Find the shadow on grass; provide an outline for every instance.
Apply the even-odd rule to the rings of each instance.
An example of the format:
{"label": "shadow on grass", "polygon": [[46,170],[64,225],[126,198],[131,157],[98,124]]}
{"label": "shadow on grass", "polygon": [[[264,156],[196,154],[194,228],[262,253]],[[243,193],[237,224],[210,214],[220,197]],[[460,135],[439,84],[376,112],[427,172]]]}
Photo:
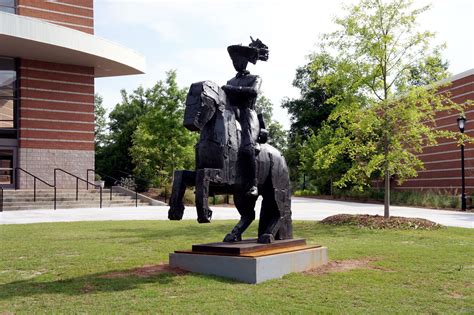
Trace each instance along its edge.
{"label": "shadow on grass", "polygon": [[170,238],[176,238],[180,237],[192,240],[205,238],[215,234],[222,234],[222,238],[229,232],[231,231],[233,227],[232,223],[222,224],[191,225],[189,224],[178,226],[180,223],[176,223],[172,226],[164,228],[162,226],[155,228],[146,227],[146,228],[141,227],[135,228],[118,228],[103,230],[103,232],[114,233],[108,238],[123,238],[128,236],[134,238],[139,238],[147,240]]}
{"label": "shadow on grass", "polygon": [[[212,239],[212,242],[220,241],[228,233],[229,233],[237,222],[228,221],[222,222],[217,221],[209,224],[190,224],[187,222],[174,222],[167,227],[160,226],[155,229],[150,227],[116,228],[102,230],[102,232],[112,233],[108,238],[139,238],[145,240],[158,240],[184,238],[194,243]],[[367,229],[360,229],[354,226],[336,227],[322,224],[318,222],[302,221],[296,221],[295,235],[294,238],[306,238],[311,239],[325,237],[346,237],[356,235],[360,237],[363,234],[373,234],[378,231]],[[257,234],[258,220],[255,220],[249,228],[244,234],[244,238],[256,238]]]}
{"label": "shadow on grass", "polygon": [[[58,294],[76,296],[87,294],[133,290],[143,285],[149,284],[168,285],[173,284],[177,278],[186,275],[219,282],[231,284],[238,284],[238,282],[232,280],[219,277],[180,272],[176,273],[171,271],[148,276],[142,276],[135,274],[137,268],[125,270],[117,270],[98,273],[62,280],[43,282],[33,279],[17,281],[0,285],[0,300],[7,300],[16,297],[22,297],[35,296],[45,294]],[[112,276],[117,273],[123,275],[119,276]]]}

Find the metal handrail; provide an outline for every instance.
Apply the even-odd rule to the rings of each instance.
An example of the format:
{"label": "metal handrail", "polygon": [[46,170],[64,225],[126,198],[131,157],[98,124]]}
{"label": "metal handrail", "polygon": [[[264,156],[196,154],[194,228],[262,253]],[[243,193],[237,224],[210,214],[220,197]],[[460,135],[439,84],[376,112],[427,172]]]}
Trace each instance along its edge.
{"label": "metal handrail", "polygon": [[[87,169],[86,174],[86,181],[89,181],[89,172],[91,171],[96,172],[92,169]],[[86,189],[87,190],[89,189],[89,185],[87,182]]]}
{"label": "metal handrail", "polygon": [[76,201],[78,201],[78,192],[79,180],[86,183],[87,184],[89,184],[95,187],[95,188],[99,187],[100,191],[100,208],[102,208],[102,187],[93,183],[91,183],[87,180],[82,178],[60,168],[55,168],[54,171],[54,185],[57,186],[57,171],[63,172],[64,173],[75,178],[76,178]]}
{"label": "metal handrail", "polygon": [[[56,210],[57,198],[57,193],[56,184],[53,185],[49,183],[35,175],[19,167],[16,167],[15,170],[17,179],[19,178],[18,173],[18,171],[21,171],[30,176],[33,177],[34,188],[33,193],[34,191],[34,202],[36,202],[36,182],[37,180],[50,187],[54,189],[54,210]],[[3,195],[2,197],[2,207],[3,205]],[[16,191],[19,188],[15,188]]]}
{"label": "metal handrail", "polygon": [[[111,176],[102,174],[97,172],[93,169],[87,169],[86,176],[86,180],[89,181],[89,173],[92,172],[95,176],[95,174],[100,175],[101,178],[108,178],[113,180],[115,185],[121,181]],[[87,184],[87,191],[89,187],[89,184]]]}
{"label": "metal handrail", "polygon": [[[117,179],[111,176],[102,174],[97,172],[93,169],[88,169],[87,172],[87,178],[89,173],[90,172],[94,172],[94,174],[98,174],[99,175],[103,178],[107,178],[111,179],[115,181],[114,184],[120,183],[120,180]],[[138,207],[138,186],[135,182],[134,186],[135,198],[135,206]],[[110,189],[110,200],[112,200],[112,192],[113,186],[111,186]],[[118,171],[121,172],[123,171]],[[123,173],[125,173],[124,171]]]}
{"label": "metal handrail", "polygon": [[[135,183],[135,191],[137,195],[137,186],[136,179],[146,182],[148,184],[150,184],[150,181],[144,178],[136,176],[132,174],[119,170],[115,170],[115,172],[118,172],[131,177],[134,179]],[[166,191],[165,189],[165,204],[166,202]]]}
{"label": "metal handrail", "polygon": [[113,186],[112,184],[109,190],[109,199],[111,202],[112,198],[113,187],[115,184],[116,186],[119,181],[119,180],[113,177],[108,175],[104,175],[97,172],[93,169],[87,169],[87,175],[86,177],[88,180],[89,176],[89,172],[93,172],[95,176],[95,174],[97,174],[101,176],[102,179],[102,177],[112,179],[114,182]]}
{"label": "metal handrail", "polygon": [[110,200],[112,200],[112,196],[114,184],[116,187],[120,181],[117,179],[108,175],[98,174],[103,178],[108,178],[113,180],[114,181],[113,185],[111,185],[109,190],[110,196]]}

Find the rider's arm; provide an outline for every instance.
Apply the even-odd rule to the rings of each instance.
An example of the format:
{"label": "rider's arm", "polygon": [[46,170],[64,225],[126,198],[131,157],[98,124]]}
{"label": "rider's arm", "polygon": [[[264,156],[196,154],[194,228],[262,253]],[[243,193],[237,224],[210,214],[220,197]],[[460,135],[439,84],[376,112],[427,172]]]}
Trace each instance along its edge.
{"label": "rider's arm", "polygon": [[245,86],[236,86],[230,85],[228,84],[223,86],[222,89],[227,93],[243,94],[247,95],[251,97],[257,97],[258,94],[260,89],[261,84],[261,80],[259,76],[256,76],[256,77],[251,87]]}
{"label": "rider's arm", "polygon": [[244,94],[245,94],[249,96],[253,96],[254,97],[258,95],[258,92],[252,87],[235,86],[229,85],[225,85],[221,88],[227,93]]}

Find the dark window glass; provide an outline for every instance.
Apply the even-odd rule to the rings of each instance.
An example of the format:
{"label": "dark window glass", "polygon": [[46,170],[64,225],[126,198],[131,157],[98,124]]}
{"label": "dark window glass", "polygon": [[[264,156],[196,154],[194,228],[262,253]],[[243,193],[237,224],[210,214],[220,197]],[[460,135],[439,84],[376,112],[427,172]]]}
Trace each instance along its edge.
{"label": "dark window glass", "polygon": [[0,184],[12,184],[13,182],[13,151],[9,150],[1,150],[0,153]]}
{"label": "dark window glass", "polygon": [[3,12],[12,13],[16,13],[15,10],[15,0],[0,0],[0,11]]}
{"label": "dark window glass", "polygon": [[15,14],[16,12],[15,8],[13,7],[8,7],[0,6],[0,12],[5,12]]}
{"label": "dark window glass", "polygon": [[0,129],[3,128],[14,128],[14,101],[12,100],[4,99],[0,99]]}
{"label": "dark window glass", "polygon": [[4,70],[15,71],[15,64],[13,58],[1,57],[0,58],[0,70]]}
{"label": "dark window glass", "polygon": [[14,59],[10,58],[0,58],[0,137],[6,137],[10,138],[16,135],[16,117],[17,91],[15,63]]}
{"label": "dark window glass", "polygon": [[15,61],[11,58],[0,58],[0,97],[15,97],[16,80]]}
{"label": "dark window glass", "polygon": [[13,97],[16,83],[16,73],[15,71],[5,70],[1,70],[1,67],[0,70],[0,97],[4,96],[8,96]]}

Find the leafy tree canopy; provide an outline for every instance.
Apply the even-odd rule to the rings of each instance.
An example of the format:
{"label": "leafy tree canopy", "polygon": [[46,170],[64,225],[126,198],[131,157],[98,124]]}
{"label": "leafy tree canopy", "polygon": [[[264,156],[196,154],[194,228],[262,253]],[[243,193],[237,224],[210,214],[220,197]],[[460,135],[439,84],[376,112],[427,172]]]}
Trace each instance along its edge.
{"label": "leafy tree canopy", "polygon": [[[119,171],[132,173],[140,178],[146,179],[148,183],[141,180],[137,182],[142,190],[148,184],[160,187],[169,183],[175,168],[191,168],[194,161],[194,151],[193,146],[196,142],[197,135],[192,134],[183,127],[182,123],[186,91],[178,87],[176,80],[176,71],[169,71],[165,80],[157,82],[152,88],[139,87],[131,93],[121,90],[122,102],[116,105],[109,115],[109,133],[101,143],[105,143],[96,152],[96,169],[99,173],[119,178],[125,175]],[[96,109],[98,119],[104,116],[99,105]],[[97,98],[97,103],[102,104],[101,99]]]}
{"label": "leafy tree canopy", "polygon": [[95,125],[94,133],[95,135],[95,141],[96,151],[100,147],[105,146],[107,141],[107,129],[106,110],[103,104],[103,97],[98,94],[94,94],[94,103]]}
{"label": "leafy tree canopy", "polygon": [[307,140],[311,135],[317,134],[319,130],[327,119],[334,108],[334,104],[327,102],[344,87],[339,81],[331,82],[323,81],[325,76],[335,71],[335,60],[328,54],[313,54],[310,58],[310,62],[304,66],[297,69],[295,78],[292,85],[300,90],[300,97],[295,99],[285,99],[282,106],[287,109],[290,116],[291,124],[288,140],[288,149],[285,154],[286,159],[290,170],[290,177],[293,182],[299,181],[302,176],[302,171],[312,179],[316,180],[319,190],[325,192],[329,191],[327,188],[330,176],[322,176],[320,169],[317,174],[308,167],[308,162],[304,162],[305,167],[300,167],[303,162],[301,158],[303,146],[303,142]]}
{"label": "leafy tree canopy", "polygon": [[334,107],[326,101],[331,98],[340,88],[337,83],[319,82],[326,75],[334,70],[334,61],[329,54],[315,54],[310,57],[311,61],[306,65],[297,69],[295,78],[292,85],[300,90],[300,97],[296,99],[288,99],[284,100],[282,107],[286,108],[290,116],[291,124],[290,132],[293,137],[298,134],[305,139],[310,134],[310,130],[314,132],[320,128],[322,124],[328,117]]}
{"label": "leafy tree canopy", "polygon": [[282,124],[277,121],[273,120],[273,103],[267,98],[263,94],[257,99],[256,108],[257,112],[262,114],[264,121],[266,125],[266,129],[268,130],[269,134],[268,144],[272,145],[283,153],[286,149],[287,145],[287,133],[284,129]]}
{"label": "leafy tree canopy", "polygon": [[141,117],[132,137],[133,144],[130,152],[135,169],[135,173],[151,180],[154,186],[159,187],[170,183],[175,169],[194,169],[194,146],[197,141],[197,134],[192,133],[183,127],[184,105],[187,91],[178,87],[176,80],[176,71],[169,71],[165,81],[160,81],[153,87],[145,91],[146,99],[145,103],[150,109]]}
{"label": "leafy tree canopy", "polygon": [[338,162],[342,154],[350,159],[350,167],[335,183],[340,187],[354,185],[360,189],[367,187],[374,178],[381,177],[385,178],[385,216],[389,216],[390,180],[394,176],[399,183],[410,177],[415,177],[423,164],[416,154],[422,151],[424,146],[436,144],[440,137],[456,138],[459,133],[435,129],[435,118],[437,113],[441,111],[463,112],[463,106],[451,102],[446,93],[436,93],[441,86],[426,86],[447,77],[446,66],[441,57],[442,46],[432,46],[434,34],[427,31],[418,31],[416,22],[420,14],[428,10],[429,6],[413,9],[412,1],[406,0],[383,1],[379,0],[362,0],[358,4],[345,7],[346,16],[334,19],[339,29],[322,37],[319,52],[313,55],[313,65],[321,65],[317,60],[331,60],[331,71],[323,74],[316,82],[329,90],[335,86],[340,88],[324,102],[334,107],[329,116],[327,122],[333,129],[326,145],[320,146],[313,152],[305,153],[314,157],[313,168],[318,169],[328,169]]}
{"label": "leafy tree canopy", "polygon": [[151,109],[151,105],[147,97],[147,92],[144,88],[139,87],[129,95],[125,90],[121,90],[122,102],[116,105],[109,115],[109,121],[108,125],[109,131],[107,145],[96,151],[96,169],[99,173],[109,175],[116,177],[120,177],[124,174],[117,173],[117,170],[124,171],[129,173],[133,172],[134,166],[129,150],[132,145],[132,136],[136,129],[142,116]]}

